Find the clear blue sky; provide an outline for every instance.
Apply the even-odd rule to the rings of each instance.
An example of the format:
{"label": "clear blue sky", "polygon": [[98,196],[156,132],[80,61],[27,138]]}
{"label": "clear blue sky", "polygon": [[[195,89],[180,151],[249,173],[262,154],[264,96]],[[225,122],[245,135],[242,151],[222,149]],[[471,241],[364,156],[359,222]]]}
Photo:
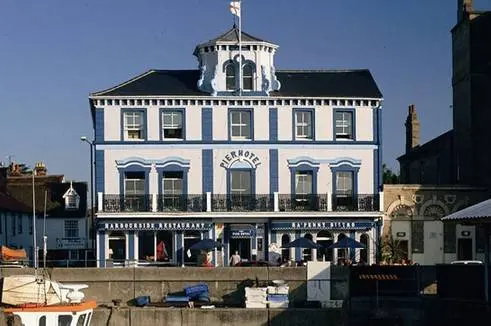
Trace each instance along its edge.
{"label": "clear blue sky", "polygon": [[[0,161],[7,161],[10,154],[15,160],[32,166],[36,161],[45,161],[50,173],[63,174],[69,179],[89,180],[89,145],[80,142],[79,136],[93,136],[88,103],[88,93],[112,86],[150,69],[193,69],[198,64],[192,53],[195,45],[216,36],[230,28],[233,20],[226,0],[79,0],[75,1],[59,0],[26,1],[2,0],[0,4]],[[344,68],[370,68],[385,97],[383,117],[384,161],[398,170],[395,158],[404,152],[404,122],[409,104],[416,104],[422,127],[422,141],[426,141],[451,128],[451,29],[455,23],[457,0],[415,0],[411,1],[393,0],[302,0],[243,0],[243,30],[251,34],[271,41],[281,46],[276,56],[277,69]],[[487,0],[475,1],[477,9],[489,9],[491,5]]]}

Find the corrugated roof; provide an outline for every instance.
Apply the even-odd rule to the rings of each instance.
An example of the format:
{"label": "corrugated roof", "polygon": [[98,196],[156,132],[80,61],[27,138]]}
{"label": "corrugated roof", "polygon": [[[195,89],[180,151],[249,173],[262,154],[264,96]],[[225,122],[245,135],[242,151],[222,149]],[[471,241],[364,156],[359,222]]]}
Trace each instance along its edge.
{"label": "corrugated roof", "polygon": [[442,218],[442,221],[450,221],[467,220],[471,221],[472,220],[476,221],[483,220],[487,220],[491,222],[491,199],[489,199],[479,203],[461,210],[449,215]]}
{"label": "corrugated roof", "polygon": [[[272,92],[270,97],[335,97],[370,98],[377,99],[383,97],[370,71],[366,69],[358,70],[277,70],[276,75],[281,84],[279,92]],[[126,82],[109,89],[91,94],[94,96],[212,96],[200,91],[197,86],[200,70],[151,70]]]}

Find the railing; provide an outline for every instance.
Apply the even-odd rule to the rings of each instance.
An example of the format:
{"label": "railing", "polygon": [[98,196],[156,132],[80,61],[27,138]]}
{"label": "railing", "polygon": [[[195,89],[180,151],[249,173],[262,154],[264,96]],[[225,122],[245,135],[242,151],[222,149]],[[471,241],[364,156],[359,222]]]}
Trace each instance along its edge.
{"label": "railing", "polygon": [[212,211],[224,212],[229,211],[233,212],[240,211],[274,211],[273,196],[268,194],[245,195],[219,194],[213,194],[211,200],[211,206]]}
{"label": "railing", "polygon": [[158,195],[157,212],[170,212],[174,211],[187,212],[201,212],[206,211],[206,195],[195,194],[190,194],[186,195]]}
{"label": "railing", "polygon": [[324,194],[325,195],[320,195],[308,194],[304,195],[288,194],[278,194],[279,204],[279,211],[328,211],[328,196]]}
{"label": "railing", "polygon": [[295,194],[259,194],[249,195],[227,194],[213,194],[208,192],[204,194],[170,195],[158,195],[154,194],[142,195],[115,195],[99,193],[98,208],[100,212],[214,212],[274,212],[317,211],[321,212],[336,211],[361,212],[379,212],[383,206],[383,193],[377,194],[360,194],[348,196],[337,194],[309,194],[305,195]]}
{"label": "railing", "polygon": [[333,211],[357,211],[368,212],[379,211],[380,204],[378,199],[380,198],[378,194],[359,194],[352,196],[338,195],[334,194],[336,195],[332,195],[332,205]]}
{"label": "railing", "polygon": [[151,211],[152,206],[151,199],[151,195],[123,195],[105,194],[103,200],[103,208],[105,212],[147,212]]}

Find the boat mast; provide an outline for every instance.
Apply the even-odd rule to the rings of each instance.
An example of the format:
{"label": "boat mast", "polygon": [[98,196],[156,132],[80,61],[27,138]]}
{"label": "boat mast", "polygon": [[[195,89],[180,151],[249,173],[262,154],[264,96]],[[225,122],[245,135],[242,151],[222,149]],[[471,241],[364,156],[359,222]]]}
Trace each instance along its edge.
{"label": "boat mast", "polygon": [[47,190],[45,190],[44,203],[44,210],[43,229],[43,266],[44,270],[46,268],[47,248],[47,243],[46,224],[46,219],[47,195]]}

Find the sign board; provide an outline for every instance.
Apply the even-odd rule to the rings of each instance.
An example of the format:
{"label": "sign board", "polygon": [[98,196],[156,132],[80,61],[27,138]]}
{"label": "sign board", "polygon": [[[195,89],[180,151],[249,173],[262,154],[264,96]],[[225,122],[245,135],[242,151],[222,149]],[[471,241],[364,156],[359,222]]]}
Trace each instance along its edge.
{"label": "sign board", "polygon": [[220,166],[227,169],[232,167],[233,164],[238,161],[241,162],[247,162],[251,167],[256,168],[262,164],[260,160],[257,155],[253,152],[248,150],[243,150],[241,149],[239,150],[232,151],[225,155],[220,164]]}
{"label": "sign board", "polygon": [[288,222],[271,222],[271,230],[367,230],[374,227],[374,222],[370,221],[292,221]]}
{"label": "sign board", "polygon": [[56,238],[56,245],[57,249],[81,249],[85,248],[86,244],[86,238],[81,238],[77,237],[79,238]]}
{"label": "sign board", "polygon": [[250,238],[254,236],[254,230],[252,229],[246,229],[242,230],[231,230],[230,233],[231,238]]}
{"label": "sign board", "polygon": [[193,222],[182,222],[175,221],[171,222],[109,222],[99,223],[99,229],[110,230],[134,230],[138,231],[143,230],[156,230],[154,231],[163,230],[177,231],[180,230],[209,230],[211,227],[211,223],[201,222],[197,221]]}

